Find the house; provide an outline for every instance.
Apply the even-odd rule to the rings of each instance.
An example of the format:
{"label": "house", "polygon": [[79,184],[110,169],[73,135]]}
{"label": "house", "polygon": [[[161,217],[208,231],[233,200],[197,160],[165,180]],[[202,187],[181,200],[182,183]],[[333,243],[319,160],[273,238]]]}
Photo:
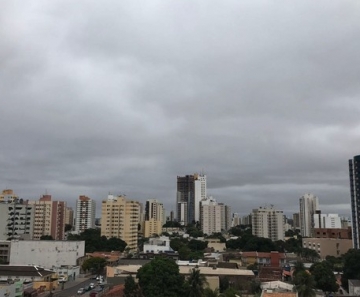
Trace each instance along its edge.
{"label": "house", "polygon": [[286,260],[286,254],[284,253],[280,253],[276,251],[268,252],[261,252],[253,251],[251,252],[242,252],[241,257],[243,265],[246,266],[253,264],[256,264],[260,266],[264,266],[281,267],[285,265],[287,261]]}

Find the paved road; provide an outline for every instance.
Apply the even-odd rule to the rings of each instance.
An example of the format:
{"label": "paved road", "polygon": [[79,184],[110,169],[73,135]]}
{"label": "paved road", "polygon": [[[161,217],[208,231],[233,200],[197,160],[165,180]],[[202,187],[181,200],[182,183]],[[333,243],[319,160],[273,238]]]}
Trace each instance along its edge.
{"label": "paved road", "polygon": [[[56,290],[53,295],[55,297],[63,297],[80,296],[80,295],[77,294],[77,292],[80,288],[84,288],[88,286],[89,286],[90,283],[94,283],[96,286],[96,280],[90,279],[86,279],[78,281],[75,285],[75,282],[77,281],[66,283],[65,282],[64,289],[65,290],[59,290],[61,291]],[[83,297],[89,296],[89,293],[91,292],[87,292],[81,295]]]}

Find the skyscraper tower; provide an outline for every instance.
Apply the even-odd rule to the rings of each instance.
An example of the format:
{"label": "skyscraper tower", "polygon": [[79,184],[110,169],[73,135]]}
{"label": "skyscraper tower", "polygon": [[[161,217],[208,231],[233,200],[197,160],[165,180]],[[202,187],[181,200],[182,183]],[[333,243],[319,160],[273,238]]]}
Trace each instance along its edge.
{"label": "skyscraper tower", "polygon": [[352,225],[352,229],[353,247],[358,250],[360,247],[359,230],[360,232],[360,189],[359,191],[360,183],[359,179],[360,175],[360,155],[358,155],[349,160],[349,167],[350,187],[351,203]]}
{"label": "skyscraper tower", "polygon": [[186,225],[190,223],[196,222],[200,220],[200,204],[201,200],[206,199],[206,175],[197,173],[193,175],[177,176],[177,198],[176,196],[177,219],[181,224]]}
{"label": "skyscraper tower", "polygon": [[319,208],[319,206],[318,197],[312,194],[305,194],[299,199],[300,209],[300,227],[301,235],[304,237],[309,237],[313,236],[312,232],[314,227],[314,215]]}
{"label": "skyscraper tower", "polygon": [[77,201],[76,204],[76,219],[75,230],[81,233],[85,231],[87,229],[95,228],[95,220],[96,204],[95,200],[91,199],[87,196],[81,195]]}

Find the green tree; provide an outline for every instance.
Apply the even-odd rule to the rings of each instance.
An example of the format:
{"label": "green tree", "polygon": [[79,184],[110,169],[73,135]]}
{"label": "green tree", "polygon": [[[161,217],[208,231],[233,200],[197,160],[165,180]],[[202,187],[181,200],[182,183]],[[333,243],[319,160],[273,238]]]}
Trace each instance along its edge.
{"label": "green tree", "polygon": [[315,286],[315,282],[313,276],[308,273],[308,272],[304,270],[299,272],[298,272],[295,277],[294,284],[295,282],[295,287],[299,297],[313,297],[316,295],[314,290]]}
{"label": "green tree", "polygon": [[346,288],[348,288],[348,280],[351,279],[360,279],[360,250],[350,249],[347,253],[343,255],[343,266],[342,285]]}
{"label": "green tree", "polygon": [[336,282],[336,278],[333,272],[333,270],[331,264],[326,261],[324,261],[313,264],[310,269],[310,272],[313,276],[316,284],[316,288],[329,293],[333,292],[337,292],[339,287],[337,283]]}
{"label": "green tree", "polygon": [[203,241],[194,239],[191,239],[188,244],[188,247],[193,251],[202,251],[207,247],[208,243],[207,241]]}
{"label": "green tree", "polygon": [[65,226],[64,231],[67,232],[72,230],[72,225],[68,224],[65,224]]}
{"label": "green tree", "polygon": [[134,278],[130,275],[125,278],[124,297],[141,297],[142,295],[140,291],[139,285],[135,282]]}
{"label": "green tree", "polygon": [[88,271],[90,271],[94,273],[99,274],[102,272],[105,267],[107,263],[106,259],[99,257],[92,257],[88,259],[84,261],[84,262],[82,265],[83,270]]}
{"label": "green tree", "polygon": [[184,295],[184,277],[180,275],[178,266],[172,259],[164,258],[159,257],[146,264],[139,269],[137,273],[137,277],[139,281],[139,285],[144,296],[147,297],[176,297]]}
{"label": "green tree", "polygon": [[235,288],[230,287],[228,288],[227,288],[224,292],[219,295],[222,297],[236,297],[236,295],[240,296],[240,292],[235,289]]}
{"label": "green tree", "polygon": [[300,251],[300,256],[304,259],[311,262],[315,262],[319,260],[320,260],[320,255],[314,250],[307,248],[302,248]]}
{"label": "green tree", "polygon": [[294,266],[292,275],[293,281],[296,277],[296,276],[298,273],[306,271],[305,268],[304,263],[301,261],[297,261]]}
{"label": "green tree", "polygon": [[219,290],[217,288],[214,290],[210,289],[212,288],[207,287],[206,289],[205,287],[204,293],[204,297],[219,297]]}
{"label": "green tree", "polygon": [[54,240],[54,238],[50,235],[42,235],[40,238],[40,240]]}
{"label": "green tree", "polygon": [[187,291],[187,296],[192,297],[202,297],[204,293],[204,287],[207,283],[205,276],[201,274],[199,269],[197,269],[193,268],[192,270],[191,268],[190,274],[186,281],[187,283],[188,293]]}

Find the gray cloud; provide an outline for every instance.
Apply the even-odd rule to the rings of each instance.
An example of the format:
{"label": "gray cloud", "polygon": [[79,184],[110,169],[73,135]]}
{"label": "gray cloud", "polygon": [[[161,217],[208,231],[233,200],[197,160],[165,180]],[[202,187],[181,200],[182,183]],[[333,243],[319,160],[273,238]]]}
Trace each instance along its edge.
{"label": "gray cloud", "polygon": [[358,153],[360,143],[359,122],[360,65],[359,61],[360,5],[357,1],[302,1],[297,3],[285,1],[229,1],[220,4],[215,1],[152,1],[148,3],[137,1],[91,1],[38,1],[34,3],[19,1],[4,1],[0,8],[0,133],[1,137],[0,162],[1,186],[12,188],[24,198],[37,198],[46,190],[57,199],[66,199],[72,206],[78,195],[85,194],[99,201],[109,192],[122,193],[142,201],[154,197],[163,200],[168,210],[173,209],[175,202],[176,176],[204,170],[208,176],[209,193],[222,202],[230,204],[235,212],[248,213],[252,208],[271,203],[289,213],[298,211],[298,198],[308,191],[319,196],[323,211],[349,214],[349,197],[347,160]]}

